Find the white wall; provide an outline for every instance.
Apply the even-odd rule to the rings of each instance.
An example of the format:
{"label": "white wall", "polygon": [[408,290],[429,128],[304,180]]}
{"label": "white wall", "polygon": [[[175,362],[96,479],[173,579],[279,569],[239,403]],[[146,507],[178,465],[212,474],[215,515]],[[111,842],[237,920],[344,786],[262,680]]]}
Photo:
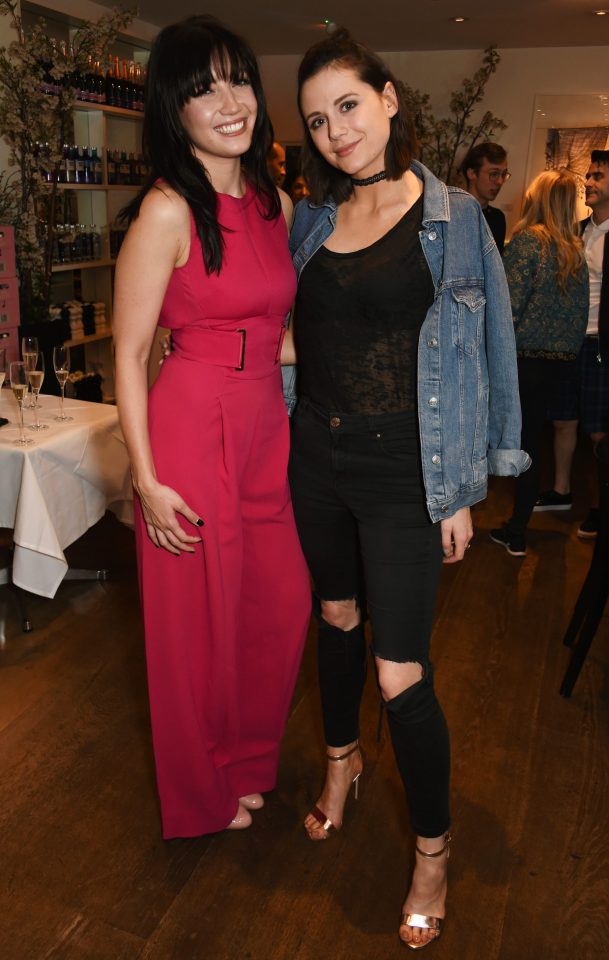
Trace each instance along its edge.
{"label": "white wall", "polygon": [[[536,93],[569,94],[579,93],[596,94],[609,92],[609,47],[587,47],[583,48],[549,48],[501,50],[501,64],[489,81],[482,107],[490,110],[508,124],[508,129],[499,138],[508,151],[512,178],[503,188],[497,203],[506,213],[509,228],[516,220],[524,188]],[[462,51],[396,52],[382,54],[397,76],[412,86],[430,94],[436,115],[444,115],[450,94],[466,76],[470,77],[481,64],[481,51]],[[288,142],[297,142],[302,139],[301,125],[295,106],[295,80],[299,56],[268,56],[261,59],[269,107],[278,139]]]}
{"label": "white wall", "polygon": [[[36,5],[65,15],[95,22],[103,15],[107,15],[112,4],[102,5],[89,0],[35,0]],[[146,41],[152,41],[158,32],[158,27],[136,17],[127,28],[123,29],[122,34]],[[137,8],[137,4],[121,3],[117,1],[115,5],[130,8]]]}
{"label": "white wall", "polygon": [[[8,47],[10,43],[18,37],[10,25],[10,18],[7,16],[0,16],[0,46],[4,47]],[[8,166],[9,149],[3,138],[0,136],[0,170],[5,171]]]}

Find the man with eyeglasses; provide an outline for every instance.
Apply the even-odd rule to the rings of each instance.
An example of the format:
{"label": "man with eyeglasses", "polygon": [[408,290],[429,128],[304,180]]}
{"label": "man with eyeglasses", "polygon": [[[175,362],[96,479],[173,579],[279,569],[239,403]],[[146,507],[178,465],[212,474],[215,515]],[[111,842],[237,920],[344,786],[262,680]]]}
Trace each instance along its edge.
{"label": "man with eyeglasses", "polygon": [[507,154],[504,148],[495,142],[486,141],[476,145],[469,150],[461,163],[460,170],[466,182],[466,190],[478,200],[500,253],[503,254],[506,231],[506,221],[504,213],[499,209],[490,205],[496,198],[505,182],[511,177],[507,167]]}

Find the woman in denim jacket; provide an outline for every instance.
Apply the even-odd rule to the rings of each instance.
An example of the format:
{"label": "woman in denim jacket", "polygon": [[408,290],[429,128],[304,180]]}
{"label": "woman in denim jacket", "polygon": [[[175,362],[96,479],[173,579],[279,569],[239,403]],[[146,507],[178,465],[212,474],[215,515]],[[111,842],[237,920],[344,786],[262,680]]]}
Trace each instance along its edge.
{"label": "woman in denim jacket", "polygon": [[[519,447],[520,423],[514,341],[508,292],[500,259],[477,202],[460,190],[448,189],[412,157],[416,140],[401,88],[381,60],[342,30],[308,50],[299,71],[299,106],[305,127],[304,172],[312,197],[298,205],[290,243],[300,282],[292,328],[299,365],[299,399],[294,415],[290,475],[297,526],[315,585],[319,630],[319,674],[328,762],[324,790],[304,824],[311,840],[322,840],[341,827],[346,796],[363,771],[358,718],[366,664],[364,620],[370,616],[377,673],[398,766],[405,787],[418,855],[400,926],[400,939],[414,950],[424,947],[439,935],[445,906],[449,829],[449,745],[445,719],[435,695],[428,651],[440,564],[461,560],[472,536],[469,506],[485,497],[488,471],[516,476],[529,462]],[[289,370],[285,379],[290,394],[295,370]],[[289,343],[282,359],[290,361]]]}

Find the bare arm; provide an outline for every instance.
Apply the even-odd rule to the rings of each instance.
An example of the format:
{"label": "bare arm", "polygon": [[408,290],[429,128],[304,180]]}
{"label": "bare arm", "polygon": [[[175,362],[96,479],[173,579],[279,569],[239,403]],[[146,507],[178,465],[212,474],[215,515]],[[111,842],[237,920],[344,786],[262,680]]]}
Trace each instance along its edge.
{"label": "bare arm", "polygon": [[281,204],[283,214],[289,234],[292,224],[293,216],[293,204],[289,196],[283,190],[279,189],[278,192]]}
{"label": "bare arm", "polygon": [[[282,346],[280,361],[282,365],[294,365],[296,362],[296,356],[293,331],[294,313],[294,309],[292,309]],[[294,208],[290,198],[284,191],[278,190],[281,202],[283,214],[289,232],[292,224]]]}
{"label": "bare arm", "polygon": [[282,345],[280,360],[281,365],[295,365],[297,361],[294,337],[294,306],[289,317],[289,324],[287,327]]}
{"label": "bare arm", "polygon": [[178,493],[158,482],[149,442],[147,412],[147,364],[162,303],[173,269],[187,259],[190,237],[190,226],[188,209],[184,201],[171,192],[152,189],[144,200],[139,216],[130,226],[117,261],[113,325],[116,354],[116,388],[118,411],[130,458],[134,486],[140,498],[149,536],[155,544],[175,554],[195,551],[191,544],[200,541],[200,536],[189,536],[181,528],[175,513],[180,513],[195,525],[199,518],[184,502]]}

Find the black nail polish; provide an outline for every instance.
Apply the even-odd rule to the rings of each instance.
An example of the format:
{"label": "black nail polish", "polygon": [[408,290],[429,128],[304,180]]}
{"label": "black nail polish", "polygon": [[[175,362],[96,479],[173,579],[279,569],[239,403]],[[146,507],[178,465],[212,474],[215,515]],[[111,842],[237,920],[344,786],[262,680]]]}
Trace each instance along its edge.
{"label": "black nail polish", "polygon": [[199,527],[204,526],[204,520],[199,518],[196,522]]}

